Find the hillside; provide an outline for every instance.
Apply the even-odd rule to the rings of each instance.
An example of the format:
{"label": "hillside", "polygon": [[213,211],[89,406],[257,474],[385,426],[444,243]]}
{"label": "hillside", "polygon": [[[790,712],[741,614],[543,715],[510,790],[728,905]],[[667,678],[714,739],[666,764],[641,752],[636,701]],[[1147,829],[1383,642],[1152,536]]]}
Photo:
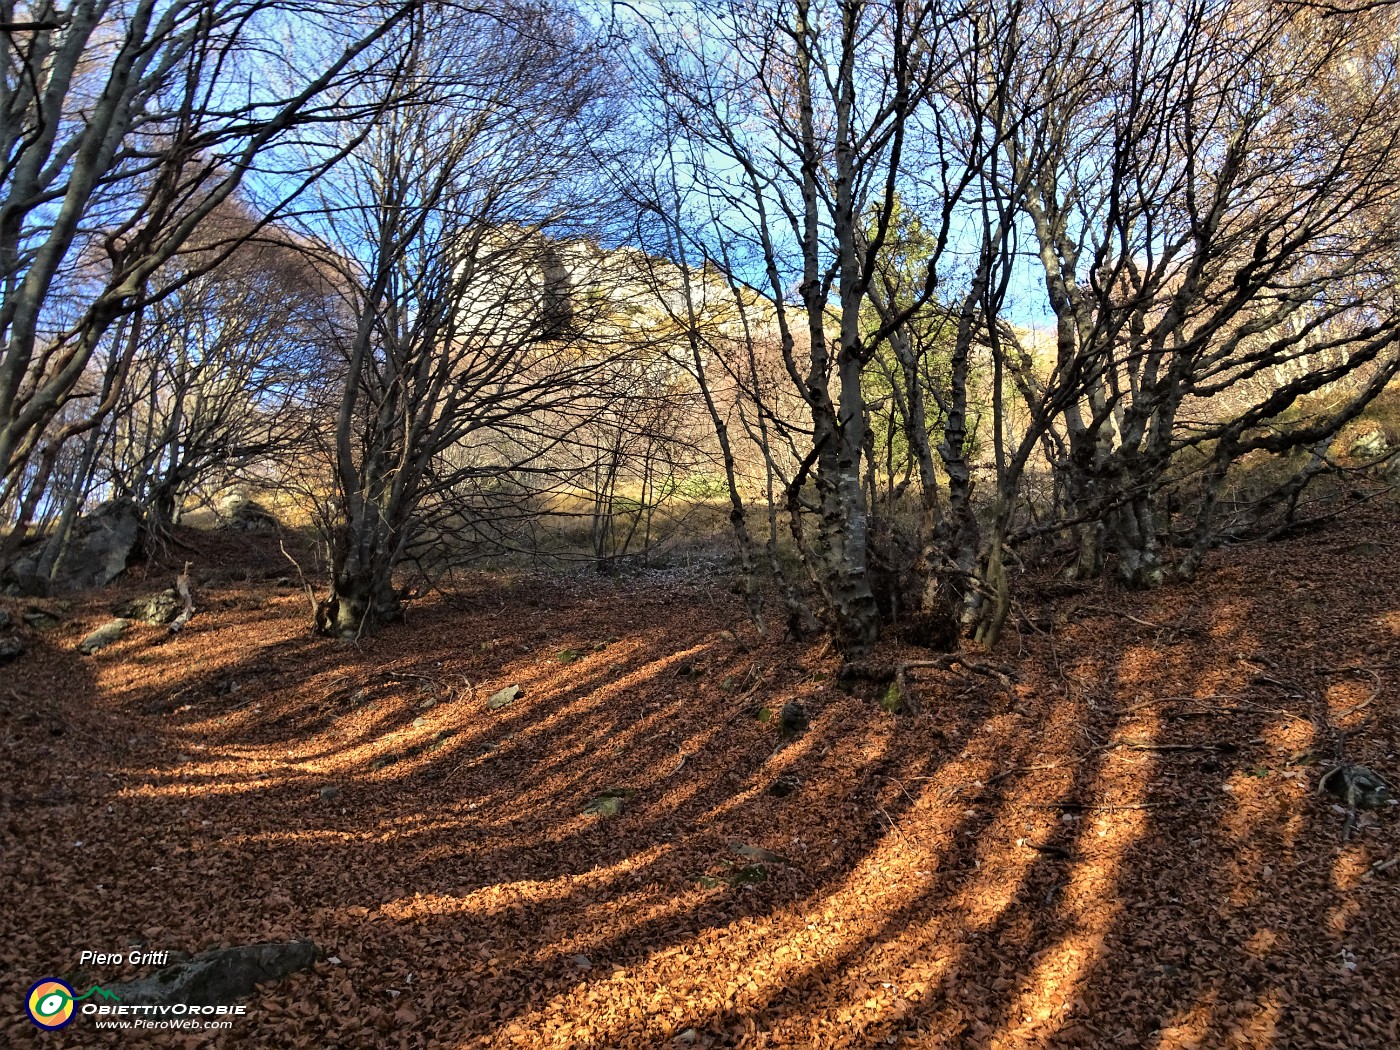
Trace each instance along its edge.
{"label": "hillside", "polygon": [[[29,652],[7,666],[1,696],[5,883],[27,887],[0,920],[6,1002],[47,972],[84,987],[134,976],[135,967],[78,967],[80,950],[185,950],[309,936],[324,954],[312,969],[261,989],[228,1032],[129,1035],[74,1024],[58,1042],[9,1010],[0,1038],[7,1046],[450,1047],[1380,1047],[1400,1044],[1400,918],[1393,907],[1400,847],[1393,806],[1346,816],[1317,783],[1344,756],[1397,781],[1400,527],[1378,517],[1215,555],[1198,585],[1145,594],[1027,580],[1025,612],[994,656],[1011,678],[911,669],[921,714],[883,712],[878,684],[840,685],[831,651],[756,639],[725,579],[680,571],[622,580],[484,576],[463,595],[415,604],[407,621],[353,645],[310,637],[306,599],[284,581],[281,554],[264,540],[189,532],[200,612],[182,634],[141,626],[89,658],[73,649],[118,600],[167,586],[165,568],[58,608],[60,627],[17,629]],[[784,741],[778,712],[796,700],[810,725]],[[891,665],[909,655],[886,641],[871,659]],[[522,694],[492,711],[487,700],[513,684]],[[4,600],[16,622],[30,605]]]}

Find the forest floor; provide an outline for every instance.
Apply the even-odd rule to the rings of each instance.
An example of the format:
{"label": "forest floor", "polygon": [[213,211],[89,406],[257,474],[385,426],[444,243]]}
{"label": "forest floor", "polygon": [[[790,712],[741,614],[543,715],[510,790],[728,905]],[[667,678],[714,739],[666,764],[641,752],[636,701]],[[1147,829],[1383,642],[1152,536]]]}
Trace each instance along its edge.
{"label": "forest floor", "polygon": [[[1023,605],[992,660],[1010,671],[1010,686],[980,674],[917,670],[910,677],[922,714],[884,712],[878,684],[843,690],[826,647],[760,640],[725,580],[681,571],[622,581],[574,577],[476,578],[455,597],[415,603],[406,622],[352,645],[310,637],[306,596],[283,582],[282,556],[239,536],[189,534],[200,612],[182,634],[141,626],[90,658],[73,649],[119,599],[171,585],[161,569],[60,607],[62,626],[21,632],[28,649],[0,678],[0,1044],[11,1046],[449,1047],[1400,1047],[1400,810],[1390,806],[1349,819],[1317,782],[1342,756],[1400,782],[1400,523],[1376,514],[1306,536],[1217,553],[1196,584],[1146,593],[1022,580]],[[231,1030],[213,1033],[102,1033],[84,1016],[59,1034],[37,1032],[20,1003],[38,978],[58,975],[81,987],[135,976],[137,966],[79,966],[79,951],[185,950],[310,936],[326,956],[312,969],[260,989]],[[792,700],[806,708],[810,728],[784,742],[775,713]],[[888,643],[875,657],[886,662],[929,655]],[[487,700],[512,684],[522,695],[494,711]]]}

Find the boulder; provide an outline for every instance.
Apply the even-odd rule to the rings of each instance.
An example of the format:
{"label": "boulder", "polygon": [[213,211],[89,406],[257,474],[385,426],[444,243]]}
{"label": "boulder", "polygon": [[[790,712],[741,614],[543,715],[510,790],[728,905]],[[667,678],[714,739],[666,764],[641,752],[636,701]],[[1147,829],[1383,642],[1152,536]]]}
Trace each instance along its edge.
{"label": "boulder", "polygon": [[1371,459],[1384,455],[1389,448],[1386,436],[1379,428],[1368,430],[1355,438],[1350,447],[1350,452],[1353,457],[1360,459]]}
{"label": "boulder", "polygon": [[26,649],[23,644],[18,638],[11,637],[7,638],[0,638],[0,664],[7,663],[23,655]]}
{"label": "boulder", "polygon": [[4,569],[3,574],[4,594],[18,596],[45,596],[49,594],[50,587],[48,578],[39,572],[37,550],[36,546],[29,546],[26,553],[19,554]]}
{"label": "boulder", "polygon": [[3,579],[6,594],[44,596],[54,593],[106,586],[123,573],[139,553],[145,521],[140,510],[132,501],[118,500],[104,504],[91,514],[80,519],[74,524],[67,548],[51,577],[40,569],[48,541],[44,539],[28,542],[4,570]]}
{"label": "boulder", "polygon": [[82,519],[76,524],[68,547],[51,582],[54,589],[63,590],[82,589],[105,586],[124,573],[138,551],[142,536],[143,518],[135,504],[125,501],[117,501],[103,505],[93,514]]}
{"label": "boulder", "polygon": [[517,697],[521,695],[523,689],[516,683],[498,691],[487,700],[486,704],[487,710],[500,710],[512,704]]}
{"label": "boulder", "polygon": [[108,990],[116,994],[123,1005],[167,1005],[180,1003],[204,1006],[230,1005],[254,992],[257,985],[275,980],[311,966],[320,953],[309,938],[290,942],[254,944],[210,951],[166,967],[147,977],[130,982],[108,986]]}
{"label": "boulder", "polygon": [[30,606],[22,613],[22,618],[26,625],[33,629],[42,631],[55,629],[65,622],[63,616],[57,613],[39,606]]}
{"label": "boulder", "polygon": [[119,618],[110,621],[95,630],[85,637],[77,646],[78,651],[85,655],[91,655],[117,641],[124,633],[131,622],[125,619]]}

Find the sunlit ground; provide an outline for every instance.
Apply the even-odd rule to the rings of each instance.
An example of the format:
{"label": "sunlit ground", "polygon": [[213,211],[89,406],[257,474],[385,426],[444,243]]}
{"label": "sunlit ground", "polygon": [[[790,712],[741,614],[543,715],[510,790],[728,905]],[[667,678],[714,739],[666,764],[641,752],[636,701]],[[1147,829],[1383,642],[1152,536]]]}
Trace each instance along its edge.
{"label": "sunlit ground", "polygon": [[[5,828],[4,1001],[48,974],[86,985],[136,971],[77,971],[80,949],[184,949],[311,936],[327,955],[314,969],[262,990],[232,1032],[143,1036],[140,1045],[300,1046],[815,1047],[1387,1047],[1400,1045],[1400,922],[1396,913],[1395,812],[1363,813],[1351,838],[1316,780],[1342,756],[1400,780],[1396,751],[1400,578],[1397,560],[1330,555],[1326,535],[1223,554],[1199,584],[1145,596],[1103,586],[1038,601],[1057,629],[1014,628],[996,655],[1016,680],[913,671],[924,714],[909,718],[880,711],[875,685],[846,692],[833,680],[839,661],[821,647],[759,641],[723,580],[481,582],[458,602],[421,604],[406,623],[353,647],[309,638],[305,598],[266,581],[207,585],[197,621],[174,641],[146,627],[90,660],[71,653],[73,642],[105,617],[103,603],[78,604],[72,625],[37,638],[3,685]],[[773,715],[790,699],[805,705],[811,728],[784,744]],[[5,1043],[43,1040],[15,1007],[0,1024]],[[583,812],[607,789],[630,788],[616,817]],[[1371,522],[1367,544],[1397,549],[1394,525]],[[61,1045],[96,1045],[102,1035],[78,1020]],[[485,701],[510,683],[524,693],[496,712]],[[785,774],[801,786],[781,799],[768,790]],[[780,854],[755,865],[737,846]]]}

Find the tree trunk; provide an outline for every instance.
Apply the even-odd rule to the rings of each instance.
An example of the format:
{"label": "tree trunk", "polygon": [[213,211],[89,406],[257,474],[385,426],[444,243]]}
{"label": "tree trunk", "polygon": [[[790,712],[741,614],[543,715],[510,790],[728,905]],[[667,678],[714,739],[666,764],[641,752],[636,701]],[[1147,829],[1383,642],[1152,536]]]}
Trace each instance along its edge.
{"label": "tree trunk", "polygon": [[1119,581],[1131,587],[1146,588],[1159,586],[1166,576],[1157,534],[1155,501],[1150,493],[1144,493],[1116,507],[1109,517],[1108,528],[1112,534],[1118,558],[1116,574]]}
{"label": "tree trunk", "polygon": [[337,572],[330,596],[321,602],[317,611],[317,626],[319,633],[344,638],[357,638],[364,632],[384,623],[402,620],[402,602],[387,575],[377,571],[377,567],[373,565],[355,572]]}

